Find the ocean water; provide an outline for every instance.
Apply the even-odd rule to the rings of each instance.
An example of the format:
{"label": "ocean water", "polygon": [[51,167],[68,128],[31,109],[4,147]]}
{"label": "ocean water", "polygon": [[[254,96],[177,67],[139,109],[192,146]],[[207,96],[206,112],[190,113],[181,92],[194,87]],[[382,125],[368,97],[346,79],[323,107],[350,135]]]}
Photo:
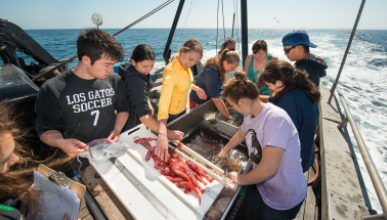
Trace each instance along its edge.
{"label": "ocean water", "polygon": [[[358,30],[355,36],[340,79],[340,85],[353,116],[358,126],[369,151],[385,185],[387,184],[387,128],[387,30]],[[336,77],[347,45],[351,30],[308,30],[311,41],[319,46],[311,51],[313,53],[324,58],[328,65],[327,76],[322,79],[322,86],[330,88]],[[164,66],[162,55],[169,33],[169,29],[129,29],[116,37],[125,50],[125,60],[128,60],[134,47],[138,44],[144,43],[150,45],[155,51],[157,60],[156,67]],[[81,30],[28,30],[27,32],[56,58],[62,59],[76,55],[76,39]],[[184,41],[190,38],[196,38],[200,40],[205,50],[202,62],[215,55],[218,47],[223,41],[223,31],[219,30],[220,39],[216,40],[217,33],[216,29],[177,29],[171,46],[172,54],[176,53]],[[258,39],[267,40],[269,52],[281,59],[288,60],[283,52],[281,41],[282,36],[292,30],[256,29],[249,29],[249,48]],[[354,148],[371,202],[373,209],[380,213],[382,212],[381,208],[356,143],[352,137]],[[108,33],[115,33],[119,30],[107,29]],[[226,36],[231,36],[231,29],[226,30]],[[240,42],[240,38],[238,34],[234,37]],[[76,60],[69,65],[76,65]],[[236,48],[240,49],[239,43]]]}

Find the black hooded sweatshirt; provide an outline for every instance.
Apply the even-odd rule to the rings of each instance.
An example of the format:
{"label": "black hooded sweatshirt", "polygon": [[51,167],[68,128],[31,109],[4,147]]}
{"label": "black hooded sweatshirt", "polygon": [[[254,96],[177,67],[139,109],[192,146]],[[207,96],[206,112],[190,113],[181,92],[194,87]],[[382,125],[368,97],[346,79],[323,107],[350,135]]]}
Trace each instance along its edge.
{"label": "black hooded sweatshirt", "polygon": [[310,54],[310,56],[300,60],[296,61],[295,66],[298,69],[304,70],[308,73],[309,77],[309,78],[317,87],[319,86],[320,78],[326,76],[326,70],[328,66],[327,65],[323,58]]}
{"label": "black hooded sweatshirt", "polygon": [[149,114],[150,112],[148,101],[148,97],[147,95],[150,89],[150,76],[139,73],[135,68],[135,67],[129,64],[125,64],[120,66],[119,70],[119,74],[125,83],[126,90],[129,107],[129,117],[127,122],[122,132],[126,131],[132,128],[141,123],[140,118],[145,115]]}

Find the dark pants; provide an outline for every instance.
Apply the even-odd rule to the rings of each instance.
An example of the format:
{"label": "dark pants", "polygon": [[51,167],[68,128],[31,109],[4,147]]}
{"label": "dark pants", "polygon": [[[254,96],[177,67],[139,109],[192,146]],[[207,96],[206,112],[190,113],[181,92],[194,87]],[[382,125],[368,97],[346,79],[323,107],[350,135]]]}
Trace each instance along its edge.
{"label": "dark pants", "polygon": [[299,204],[292,208],[288,210],[278,210],[271,208],[265,204],[259,192],[256,187],[256,185],[250,185],[249,190],[246,195],[249,203],[251,215],[252,215],[252,219],[265,220],[289,220],[294,219],[297,215],[302,205],[303,201]]}
{"label": "dark pants", "polygon": [[185,114],[186,112],[186,110],[184,110],[184,111],[180,113],[175,115],[171,114],[170,113],[167,121],[167,123],[169,123],[181,116]]}

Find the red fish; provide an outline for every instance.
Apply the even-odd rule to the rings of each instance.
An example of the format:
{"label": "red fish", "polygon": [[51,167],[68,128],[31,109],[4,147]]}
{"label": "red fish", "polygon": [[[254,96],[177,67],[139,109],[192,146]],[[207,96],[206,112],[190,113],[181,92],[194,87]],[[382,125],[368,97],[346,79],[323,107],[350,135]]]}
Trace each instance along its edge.
{"label": "red fish", "polygon": [[198,198],[199,202],[199,205],[201,205],[201,195],[199,189],[198,189],[190,182],[186,181],[182,181],[177,183],[177,187],[182,188],[187,188],[191,190],[195,193]]}
{"label": "red fish", "polygon": [[195,163],[189,160],[187,160],[186,163],[188,166],[190,168],[195,171],[195,172],[201,176],[202,176],[207,179],[210,183],[214,180],[213,178],[207,175],[207,173],[206,173]]}

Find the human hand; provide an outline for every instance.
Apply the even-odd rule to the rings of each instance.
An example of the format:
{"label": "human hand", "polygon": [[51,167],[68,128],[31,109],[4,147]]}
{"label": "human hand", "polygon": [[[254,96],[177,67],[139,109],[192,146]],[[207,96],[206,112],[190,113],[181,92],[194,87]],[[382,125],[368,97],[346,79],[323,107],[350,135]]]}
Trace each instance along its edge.
{"label": "human hand", "polygon": [[233,181],[236,183],[238,183],[240,176],[240,174],[236,172],[231,172],[227,174],[227,178],[228,177]]}
{"label": "human hand", "polygon": [[70,138],[72,139],[63,139],[58,143],[58,147],[62,149],[69,157],[74,157],[84,152],[86,145],[86,144],[76,139]]}
{"label": "human hand", "polygon": [[195,90],[199,98],[203,100],[207,99],[207,95],[206,95],[204,90],[201,88],[197,86],[195,86]]}
{"label": "human hand", "polygon": [[168,140],[166,135],[160,135],[160,133],[156,144],[155,150],[155,154],[163,161],[167,161],[168,160],[170,155],[169,156],[168,149]]}
{"label": "human hand", "polygon": [[184,133],[180,131],[176,130],[168,130],[167,132],[167,136],[172,140],[176,140],[181,141],[183,139]]}
{"label": "human hand", "polygon": [[113,130],[107,138],[107,139],[112,141],[115,142],[119,140],[120,131],[116,130]]}
{"label": "human hand", "polygon": [[227,152],[227,150],[223,149],[221,151],[217,156],[217,157],[222,159],[226,158]]}
{"label": "human hand", "polygon": [[230,115],[227,117],[225,117],[225,121],[229,121],[235,119]]}

